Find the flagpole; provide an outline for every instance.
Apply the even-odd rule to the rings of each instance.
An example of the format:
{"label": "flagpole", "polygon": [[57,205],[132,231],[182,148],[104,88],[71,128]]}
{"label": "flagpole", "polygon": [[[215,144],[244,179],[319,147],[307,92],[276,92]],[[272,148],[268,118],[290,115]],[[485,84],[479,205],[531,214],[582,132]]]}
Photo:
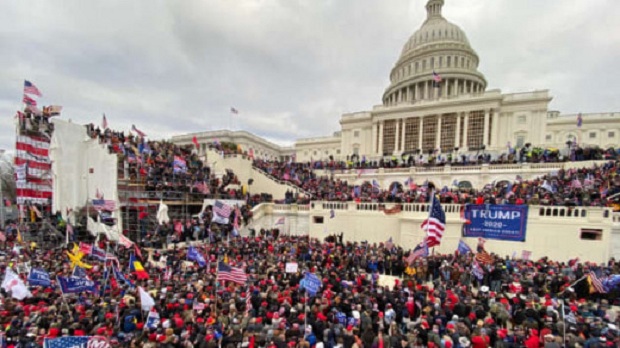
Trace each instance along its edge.
{"label": "flagpole", "polygon": [[107,257],[109,246],[109,242],[110,241],[106,242],[106,254],[104,258],[104,272],[106,273],[106,277],[105,277],[103,286],[102,291],[102,297],[105,297],[105,291],[110,273],[107,269]]}
{"label": "flagpole", "polygon": [[[428,208],[428,214],[427,221],[430,221],[430,219],[432,215],[432,209],[435,197],[434,193],[434,189],[433,188],[430,192],[431,198]],[[426,233],[425,237],[424,238],[426,245],[427,243],[428,237],[428,233],[429,223],[427,223],[424,229]],[[434,245],[432,248],[432,254],[434,257]],[[428,247],[428,245],[425,246]]]}

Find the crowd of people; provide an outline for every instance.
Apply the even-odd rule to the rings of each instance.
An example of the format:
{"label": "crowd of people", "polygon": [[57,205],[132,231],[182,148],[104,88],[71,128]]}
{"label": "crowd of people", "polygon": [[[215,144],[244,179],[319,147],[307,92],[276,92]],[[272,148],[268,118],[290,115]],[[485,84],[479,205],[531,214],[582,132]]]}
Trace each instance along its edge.
{"label": "crowd of people", "polygon": [[130,180],[144,184],[146,192],[163,193],[163,198],[177,199],[188,194],[199,199],[211,197],[234,199],[240,199],[244,197],[239,180],[233,171],[229,170],[220,177],[216,177],[209,166],[200,159],[193,145],[180,146],[164,140],[158,141],[146,140],[144,134],[138,130],[126,135],[124,131],[114,131],[109,128],[102,129],[90,123],[87,127],[87,132],[91,138],[98,139],[100,143],[106,144],[110,152],[119,155],[119,167],[123,169]]}
{"label": "crowd of people", "polygon": [[563,153],[560,149],[535,147],[527,144],[519,149],[509,147],[506,152],[498,153],[492,153],[483,151],[463,153],[457,151],[444,153],[437,151],[424,154],[405,153],[400,156],[385,156],[379,159],[368,159],[364,156],[355,155],[347,156],[346,160],[323,160],[311,161],[310,166],[315,169],[337,170],[354,169],[402,168],[417,166],[427,167],[432,166],[444,166],[448,165],[457,166],[488,164],[544,163],[552,163],[573,161],[614,160],[618,158],[618,151],[612,148],[608,149],[603,149],[596,147],[584,147],[573,145]]}
{"label": "crowd of people", "polygon": [[[437,187],[436,191],[443,203],[475,204],[517,204],[583,206],[607,206],[616,202],[615,194],[620,192],[620,183],[618,175],[620,171],[620,164],[614,161],[610,161],[602,165],[586,168],[566,170],[562,169],[532,180],[523,180],[519,175],[513,180],[489,183],[481,189],[460,186],[457,179],[449,186]],[[306,191],[313,200],[406,203],[427,202],[430,196],[427,182],[416,183],[411,177],[402,183],[398,182],[391,183],[387,188],[381,189],[376,180],[366,181],[359,185],[354,185],[346,181],[326,176],[317,176],[313,171],[312,163],[271,162],[256,160],[254,165],[276,179],[290,182]],[[308,197],[296,197],[290,194],[285,201],[289,203],[308,199]]]}
{"label": "crowd of people", "polygon": [[[610,289],[608,293],[591,292],[586,278],[589,273],[602,277],[620,273],[620,266],[613,259],[604,265],[580,261],[558,262],[544,258],[536,261],[495,256],[474,273],[476,262],[472,253],[410,257],[412,251],[390,243],[345,242],[342,234],[321,241],[300,236],[280,236],[276,230],[262,230],[257,235],[227,239],[215,234],[208,242],[197,244],[191,254],[186,244],[173,244],[167,249],[142,249],[144,273],[133,272],[126,266],[137,253],[135,248],[111,247],[102,241],[97,245],[119,259],[106,264],[86,256],[80,261],[85,273],[80,276],[95,280],[97,291],[62,295],[56,278],[75,274],[74,264],[65,254],[74,248],[47,250],[17,245],[13,234],[9,234],[3,246],[5,255],[0,258],[0,271],[10,269],[27,282],[27,268],[43,269],[51,275],[51,287],[30,286],[31,295],[21,300],[12,298],[11,287],[3,283],[0,328],[6,347],[39,347],[47,339],[75,336],[102,336],[110,346],[137,347],[283,347],[316,348],[500,347],[555,348],[566,342],[568,347],[617,347],[619,314],[612,306],[618,304],[618,289]],[[226,282],[221,276],[232,267],[248,278]],[[321,283],[317,293],[308,285],[306,272],[314,275]],[[140,287],[155,301],[149,313],[140,309],[146,301]],[[122,277],[108,272],[115,264]],[[284,270],[292,263],[297,264],[297,269]],[[156,312],[159,320],[147,319]],[[204,260],[197,261],[196,249]]]}

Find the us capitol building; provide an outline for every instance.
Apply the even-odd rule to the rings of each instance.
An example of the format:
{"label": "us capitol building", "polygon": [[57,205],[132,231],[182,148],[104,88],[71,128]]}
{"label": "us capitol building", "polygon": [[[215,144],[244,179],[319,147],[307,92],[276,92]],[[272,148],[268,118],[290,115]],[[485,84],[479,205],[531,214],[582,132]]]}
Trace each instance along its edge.
{"label": "us capitol building", "polygon": [[562,115],[556,111],[549,111],[548,106],[552,98],[547,89],[522,93],[504,94],[499,90],[487,90],[487,79],[478,69],[479,58],[463,30],[442,16],[443,0],[429,0],[426,5],[427,17],[423,24],[406,42],[398,59],[390,72],[390,83],[383,94],[381,104],[367,111],[344,114],[340,120],[341,129],[330,136],[296,140],[294,147],[282,147],[245,131],[210,131],[174,136],[172,142],[189,145],[194,135],[203,146],[213,141],[230,141],[241,145],[244,151],[251,150],[257,157],[286,159],[294,155],[297,161],[306,161],[332,158],[344,159],[352,155],[364,156],[369,159],[403,154],[458,153],[485,151],[491,153],[505,153],[508,145],[520,147],[527,143],[537,146],[565,149],[568,142],[604,147],[616,147],[620,138],[620,113],[582,114],[583,126],[577,127],[578,115]]}

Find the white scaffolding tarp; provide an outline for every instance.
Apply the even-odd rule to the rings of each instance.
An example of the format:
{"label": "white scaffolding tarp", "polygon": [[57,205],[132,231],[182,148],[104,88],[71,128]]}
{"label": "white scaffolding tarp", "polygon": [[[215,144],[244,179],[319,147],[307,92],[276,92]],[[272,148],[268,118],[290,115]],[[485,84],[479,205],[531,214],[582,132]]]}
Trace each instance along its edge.
{"label": "white scaffolding tarp", "polygon": [[100,144],[98,139],[92,139],[87,135],[85,126],[57,118],[53,119],[54,131],[50,146],[49,155],[52,162],[53,184],[53,211],[60,211],[66,219],[66,209],[77,209],[91,203],[97,191],[104,196],[104,200],[115,200],[117,209],[112,215],[117,220],[117,226],[122,226],[121,215],[118,210],[120,206],[118,198],[117,185],[118,174],[117,169],[117,155],[109,153],[106,144]]}

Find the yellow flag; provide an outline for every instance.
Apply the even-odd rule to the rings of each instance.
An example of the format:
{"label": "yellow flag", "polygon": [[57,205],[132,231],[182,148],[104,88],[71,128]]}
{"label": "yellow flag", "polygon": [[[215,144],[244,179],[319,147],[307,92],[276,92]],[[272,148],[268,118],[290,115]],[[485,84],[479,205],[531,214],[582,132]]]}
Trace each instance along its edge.
{"label": "yellow flag", "polygon": [[23,241],[21,233],[19,228],[17,228],[17,241],[18,243],[22,243]]}
{"label": "yellow flag", "polygon": [[81,251],[79,251],[75,254],[72,253],[68,251],[66,251],[67,255],[69,258],[72,264],[71,266],[73,267],[78,266],[82,268],[89,269],[93,267],[93,266],[83,262],[81,260],[84,255]]}
{"label": "yellow flag", "polygon": [[229,255],[225,254],[223,260],[224,263],[228,264],[229,260],[228,261],[228,256]]}

